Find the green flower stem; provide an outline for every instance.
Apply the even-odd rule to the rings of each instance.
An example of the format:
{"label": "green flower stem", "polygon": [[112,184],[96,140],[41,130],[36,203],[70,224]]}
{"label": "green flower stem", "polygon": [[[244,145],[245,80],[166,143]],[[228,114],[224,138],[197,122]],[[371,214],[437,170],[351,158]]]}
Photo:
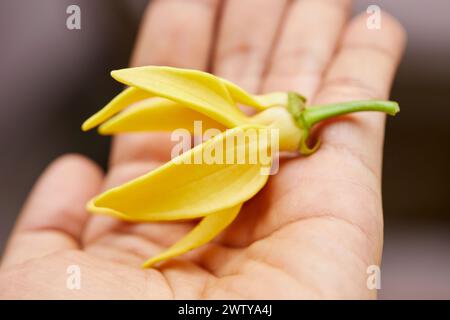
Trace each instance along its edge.
{"label": "green flower stem", "polygon": [[318,106],[317,107],[313,106],[309,107],[304,110],[303,115],[304,120],[309,127],[311,127],[315,124],[321,121],[334,117],[350,113],[362,111],[377,111],[386,113],[390,115],[394,115],[399,112],[399,108],[398,103],[391,101],[369,100],[365,101],[354,101],[342,103],[333,104]]}
{"label": "green flower stem", "polygon": [[318,148],[319,144],[318,142],[313,148],[308,147],[307,140],[310,134],[311,127],[324,120],[338,116],[361,111],[376,111],[386,113],[390,115],[394,115],[399,111],[399,107],[397,103],[392,101],[369,100],[365,101],[354,101],[325,105],[305,107],[306,100],[303,97],[295,93],[288,93],[288,103],[287,108],[297,125],[302,131],[302,137],[299,148],[302,154],[311,154]]}

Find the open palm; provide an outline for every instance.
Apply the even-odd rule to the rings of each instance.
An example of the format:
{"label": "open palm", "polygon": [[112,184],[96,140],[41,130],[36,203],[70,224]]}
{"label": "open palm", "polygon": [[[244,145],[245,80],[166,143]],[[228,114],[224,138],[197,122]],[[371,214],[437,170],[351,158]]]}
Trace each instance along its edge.
{"label": "open palm", "polygon": [[[310,157],[282,160],[279,171],[256,196],[245,204],[236,221],[212,243],[173,260],[162,263],[155,269],[140,269],[140,263],[180,239],[194,223],[126,223],[107,217],[89,216],[84,208],[86,202],[102,190],[129,180],[169,160],[171,143],[167,134],[123,134],[114,140],[109,171],[105,177],[96,165],[81,156],[69,155],[57,160],[43,174],[24,208],[10,241],[0,269],[0,295],[6,298],[137,298],[142,299],[193,298],[368,298],[376,296],[376,292],[367,288],[367,267],[381,263],[383,230],[381,192],[381,171],[384,123],[384,115],[364,112],[330,121],[316,131],[322,142],[320,149]],[[199,0],[179,1],[153,1],[147,10],[133,57],[132,65],[160,64],[207,70],[233,81],[250,91],[261,92],[294,90],[307,96],[314,104],[387,97],[395,70],[404,45],[404,34],[398,23],[385,13],[381,14],[381,29],[368,29],[364,15],[347,22],[350,0],[252,0],[240,1]],[[67,267],[79,265],[81,273],[81,290],[71,290],[66,287]],[[215,21],[221,21],[217,33]]]}

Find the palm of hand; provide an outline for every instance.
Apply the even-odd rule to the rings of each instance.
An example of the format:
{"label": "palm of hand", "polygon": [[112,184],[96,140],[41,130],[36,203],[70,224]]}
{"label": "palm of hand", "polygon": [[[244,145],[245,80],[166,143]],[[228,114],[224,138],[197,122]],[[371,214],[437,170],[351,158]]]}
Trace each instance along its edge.
{"label": "palm of hand", "polygon": [[[38,296],[44,288],[49,297],[58,298],[175,298],[271,298],[369,297],[371,293],[366,286],[366,268],[378,261],[370,261],[370,254],[361,249],[371,249],[374,238],[381,236],[362,229],[376,224],[380,216],[372,216],[378,212],[361,212],[358,207],[368,211],[367,203],[379,202],[378,195],[374,194],[369,186],[345,179],[338,179],[326,172],[328,166],[332,172],[337,165],[348,170],[366,170],[358,159],[353,156],[341,157],[342,153],[332,149],[321,151],[309,158],[290,160],[283,163],[279,173],[271,178],[269,185],[245,205],[236,222],[215,242],[190,254],[162,264],[159,269],[141,269],[140,264],[147,258],[180,237],[191,227],[191,223],[142,224],[135,225],[116,221],[106,217],[92,217],[88,223],[90,230],[83,249],[64,250],[41,258],[31,260],[9,271],[7,278],[28,274],[43,275],[32,280],[35,291],[28,291],[29,296]],[[80,265],[82,284],[82,290],[66,290],[65,285],[68,276],[65,271],[69,265]],[[123,164],[120,170],[128,172],[143,170],[132,163]],[[340,209],[336,204],[342,204],[349,207]]]}

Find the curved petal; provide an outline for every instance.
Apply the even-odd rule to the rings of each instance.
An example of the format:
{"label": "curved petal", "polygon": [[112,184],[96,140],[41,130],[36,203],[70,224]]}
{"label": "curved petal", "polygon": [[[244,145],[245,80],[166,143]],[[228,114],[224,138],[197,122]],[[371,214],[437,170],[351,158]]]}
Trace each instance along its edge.
{"label": "curved petal", "polygon": [[273,107],[282,106],[282,107],[286,107],[288,99],[288,97],[287,93],[283,92],[274,92],[266,94],[262,95],[258,95],[254,96],[253,97],[261,107],[258,109],[262,110]]}
{"label": "curved petal", "polygon": [[126,89],[119,94],[112,100],[102,109],[85,121],[82,126],[82,130],[85,131],[89,130],[103,122],[132,104],[141,100],[151,97],[152,95],[146,91],[131,87]]}
{"label": "curved petal", "polygon": [[197,248],[213,239],[229,225],[230,225],[237,216],[242,205],[241,204],[234,207],[210,214],[202,219],[199,224],[184,237],[168,249],[146,261],[142,266],[146,268],[153,266],[155,263],[175,257]]}
{"label": "curved petal", "polygon": [[211,128],[215,128],[222,131],[226,129],[225,126],[194,110],[185,107],[175,102],[162,98],[151,98],[136,103],[132,106],[106,122],[99,127],[100,134],[112,134],[124,132],[157,131],[172,131],[181,128],[187,129],[189,132],[194,133],[194,121],[201,121],[202,130],[206,130]]}
{"label": "curved petal", "polygon": [[225,79],[221,78],[222,82],[224,83],[228,90],[231,96],[235,101],[245,105],[253,107],[259,110],[263,110],[271,107],[278,106],[286,106],[287,102],[287,93],[279,92],[275,92],[267,94],[261,95],[252,95],[233,83]]}
{"label": "curved petal", "polygon": [[91,212],[116,216],[123,219],[138,221],[159,221],[187,219],[201,217],[225,209],[233,207],[253,197],[267,182],[268,176],[262,173],[269,167],[271,159],[266,163],[262,160],[260,146],[267,148],[269,144],[263,144],[259,138],[262,134],[261,125],[248,125],[247,126],[234,128],[217,135],[204,143],[184,153],[162,166],[136,179],[115,188],[109,190],[93,199],[89,204],[87,209]]}
{"label": "curved petal", "polygon": [[228,91],[222,81],[216,77],[208,73],[195,70],[166,67],[153,66],[130,68],[110,72],[113,78],[122,83],[145,90],[156,96],[162,97],[182,104],[208,116],[216,121],[224,124],[229,127],[233,127],[247,123],[245,114],[241,112],[231,97]]}

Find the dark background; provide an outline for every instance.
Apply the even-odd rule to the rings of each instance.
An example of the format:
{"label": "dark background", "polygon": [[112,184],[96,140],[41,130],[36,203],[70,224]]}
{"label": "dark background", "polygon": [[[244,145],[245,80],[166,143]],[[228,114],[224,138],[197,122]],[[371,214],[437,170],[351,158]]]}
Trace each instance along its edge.
{"label": "dark background", "polygon": [[[0,151],[0,251],[4,245],[18,212],[33,183],[48,163],[57,156],[69,152],[77,152],[90,156],[105,167],[109,148],[109,139],[92,132],[82,133],[79,125],[114,96],[121,89],[109,76],[109,70],[125,67],[128,63],[139,21],[147,2],[143,0],[79,0],[75,1],[59,0],[0,0]],[[356,0],[354,7],[355,12],[365,11],[368,5],[375,4],[397,17],[408,30],[409,44],[392,92],[392,99],[401,102],[401,114],[387,123],[383,181],[383,189],[385,216],[385,246],[382,270],[382,288],[379,295],[383,299],[398,298],[450,298],[450,203],[449,198],[450,162],[450,17],[450,0],[422,1],[418,0],[374,1]],[[71,3],[81,6],[82,30],[72,31],[66,29],[66,9]]]}

